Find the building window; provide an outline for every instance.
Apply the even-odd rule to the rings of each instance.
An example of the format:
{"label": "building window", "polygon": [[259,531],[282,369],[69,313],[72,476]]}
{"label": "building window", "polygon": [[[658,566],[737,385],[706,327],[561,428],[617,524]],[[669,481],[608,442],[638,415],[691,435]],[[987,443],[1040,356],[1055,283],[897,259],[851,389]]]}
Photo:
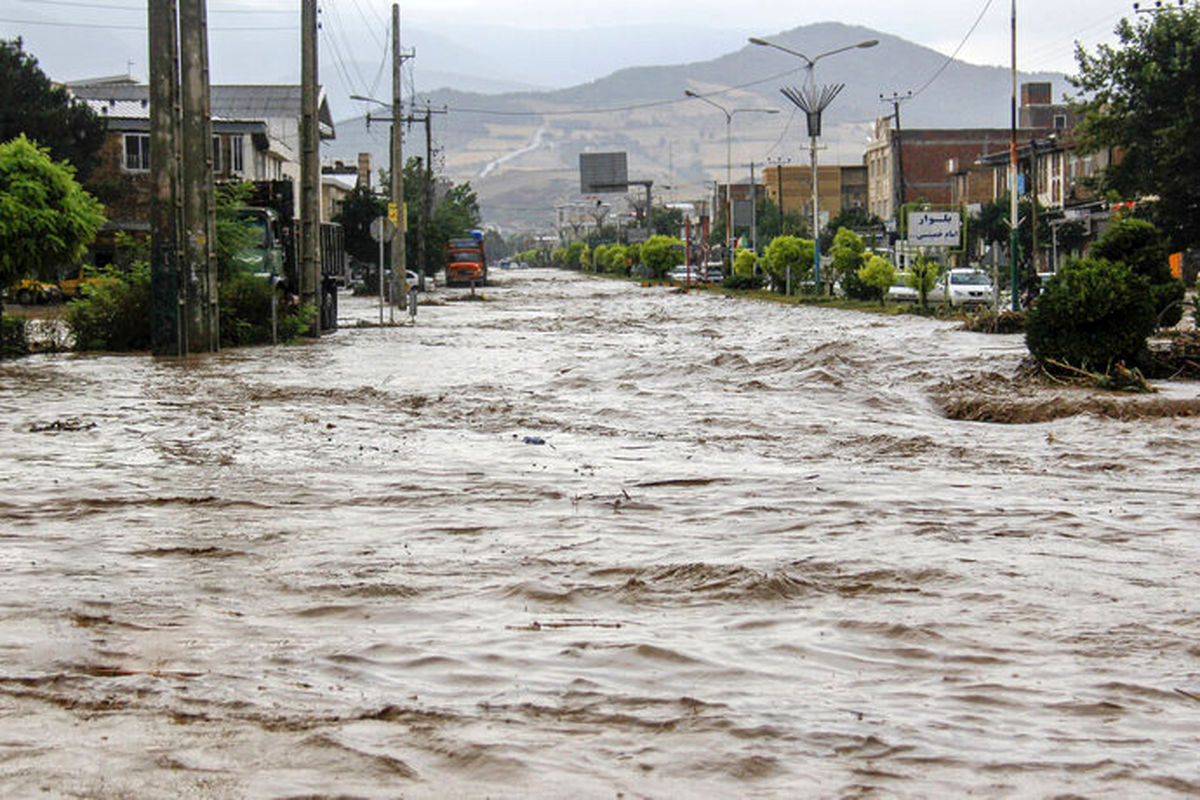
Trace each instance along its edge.
{"label": "building window", "polygon": [[213,160],[212,169],[214,174],[219,174],[223,172],[222,149],[220,136],[214,135],[212,139]]}
{"label": "building window", "polygon": [[230,169],[233,174],[241,175],[244,171],[244,136],[239,134],[229,136],[230,146]]}
{"label": "building window", "polygon": [[1053,128],[1060,130],[1067,128],[1067,120],[1066,115],[1058,114],[1060,115],[1054,115],[1053,120]]}
{"label": "building window", "polygon": [[141,172],[150,170],[150,134],[124,134],[124,170],[130,172]]}

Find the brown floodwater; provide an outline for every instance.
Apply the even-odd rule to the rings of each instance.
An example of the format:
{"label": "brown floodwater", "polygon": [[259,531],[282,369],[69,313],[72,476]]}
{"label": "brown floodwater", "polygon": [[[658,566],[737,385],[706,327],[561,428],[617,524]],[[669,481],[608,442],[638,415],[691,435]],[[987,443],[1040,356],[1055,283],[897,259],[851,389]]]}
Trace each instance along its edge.
{"label": "brown floodwater", "polygon": [[1026,425],[948,420],[933,388],[1015,371],[1024,353],[1021,337],[969,334],[946,322],[767,303],[533,270],[501,274],[484,301],[422,306],[414,327],[352,327],[378,318],[371,299],[343,298],[343,330],[316,343],[228,351],[179,361],[138,355],[42,355],[0,364],[0,560],[0,797],[934,797],[1173,797],[1200,794],[1200,423],[1184,416],[1118,420],[1087,413]]}

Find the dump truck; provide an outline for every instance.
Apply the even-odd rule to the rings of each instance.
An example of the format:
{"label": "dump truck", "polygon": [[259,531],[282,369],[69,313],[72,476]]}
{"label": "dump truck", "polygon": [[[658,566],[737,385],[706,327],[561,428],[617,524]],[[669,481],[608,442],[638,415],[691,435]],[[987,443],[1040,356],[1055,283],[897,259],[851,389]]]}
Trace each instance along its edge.
{"label": "dump truck", "polygon": [[482,231],[472,231],[470,237],[451,238],[447,243],[446,248],[445,282],[447,286],[485,286],[487,281],[487,264],[484,251]]}

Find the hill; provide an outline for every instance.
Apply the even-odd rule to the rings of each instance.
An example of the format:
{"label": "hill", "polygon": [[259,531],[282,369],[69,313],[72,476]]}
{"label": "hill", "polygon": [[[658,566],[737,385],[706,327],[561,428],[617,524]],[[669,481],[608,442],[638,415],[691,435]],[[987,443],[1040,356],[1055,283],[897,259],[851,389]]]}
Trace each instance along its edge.
{"label": "hill", "polygon": [[[470,180],[480,196],[487,221],[508,228],[548,227],[557,203],[579,201],[577,167],[579,152],[621,150],[628,152],[631,177],[654,180],[656,198],[695,199],[711,192],[704,183],[726,176],[726,118],[716,107],[683,95],[690,88],[731,109],[777,107],[781,114],[735,113],[731,127],[733,179],[748,178],[749,163],[784,158],[794,163],[808,163],[805,119],[778,91],[785,86],[803,86],[808,76],[800,59],[770,48],[749,44],[708,61],[622,69],[603,78],[562,89],[488,95],[444,89],[417,95],[417,104],[448,110],[435,118],[434,133],[439,168],[454,181]],[[880,41],[874,48],[853,50],[818,61],[816,84],[845,83],[845,88],[825,114],[822,162],[858,164],[875,118],[892,112],[879,96],[912,90],[915,96],[902,107],[903,127],[1004,127],[1008,125],[1011,82],[1009,70],[950,61],[936,51],[878,31],[833,22],[794,28],[769,39],[799,52],[818,53],[871,38]],[[373,152],[376,165],[386,165],[386,127],[377,124],[368,131],[359,117],[338,122],[338,139],[327,146],[325,153],[351,159],[359,151]],[[1062,74],[1021,74],[1020,81],[1049,80],[1060,94],[1066,87]],[[413,128],[406,141],[406,154],[424,152],[423,130]]]}

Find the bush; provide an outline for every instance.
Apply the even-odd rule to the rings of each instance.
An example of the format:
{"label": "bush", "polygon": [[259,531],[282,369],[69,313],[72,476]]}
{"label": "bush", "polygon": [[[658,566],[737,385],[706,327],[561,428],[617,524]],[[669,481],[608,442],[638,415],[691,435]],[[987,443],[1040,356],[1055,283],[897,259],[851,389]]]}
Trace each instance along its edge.
{"label": "bush", "polygon": [[26,319],[20,317],[6,316],[0,315],[0,358],[25,355],[29,353],[29,348]]}
{"label": "bush", "polygon": [[151,292],[149,268],[143,263],[138,263],[122,274],[111,272],[105,275],[105,280],[94,285],[86,297],[70,301],[66,315],[67,324],[74,337],[76,350],[99,350],[122,351],[150,349]]}
{"label": "bush", "polygon": [[737,251],[734,261],[734,273],[739,276],[753,276],[758,262],[758,255],[752,250],[742,249]]}
{"label": "bush", "polygon": [[1160,327],[1175,326],[1183,316],[1182,301],[1186,292],[1183,283],[1172,275],[1169,264],[1168,249],[1158,229],[1150,222],[1134,218],[1126,218],[1115,221],[1089,251],[1090,257],[1126,264],[1135,275],[1143,276],[1149,281],[1151,297]]}
{"label": "bush", "polygon": [[889,288],[895,282],[896,270],[889,260],[881,256],[875,255],[869,258],[866,263],[855,272],[856,278],[866,289],[870,293],[868,299],[878,299],[883,306]]}
{"label": "bush", "polygon": [[266,279],[249,274],[244,274],[222,283],[220,291],[220,330],[222,347],[272,343],[271,316],[272,295],[276,295],[276,333],[278,341],[285,342],[294,340],[309,331],[316,309],[307,305],[297,309],[286,302],[287,295],[276,292]]}
{"label": "bush", "polygon": [[761,275],[744,274],[737,272],[722,279],[720,286],[727,289],[750,291],[761,289],[763,284],[763,279]]}
{"label": "bush", "polygon": [[1146,350],[1146,339],[1154,331],[1156,318],[1148,278],[1134,274],[1127,265],[1096,259],[1069,262],[1047,282],[1045,289],[1026,314],[1026,345],[1038,361],[1056,360],[1081,368],[1106,371],[1113,363],[1122,362],[1133,365],[1140,361]]}
{"label": "bush", "polygon": [[814,253],[813,241],[787,235],[777,237],[768,245],[763,264],[779,291],[786,291],[787,279],[790,266],[792,286],[793,291],[805,281],[812,277]]}
{"label": "bush", "polygon": [[885,288],[882,293],[876,288],[866,283],[859,275],[861,268],[842,273],[839,282],[843,292],[848,298],[865,301],[877,300],[887,292]]}
{"label": "bush", "polygon": [[654,279],[663,279],[672,268],[683,260],[684,243],[680,240],[664,235],[655,235],[648,238],[642,245],[640,251],[641,262],[647,269],[649,276]]}

